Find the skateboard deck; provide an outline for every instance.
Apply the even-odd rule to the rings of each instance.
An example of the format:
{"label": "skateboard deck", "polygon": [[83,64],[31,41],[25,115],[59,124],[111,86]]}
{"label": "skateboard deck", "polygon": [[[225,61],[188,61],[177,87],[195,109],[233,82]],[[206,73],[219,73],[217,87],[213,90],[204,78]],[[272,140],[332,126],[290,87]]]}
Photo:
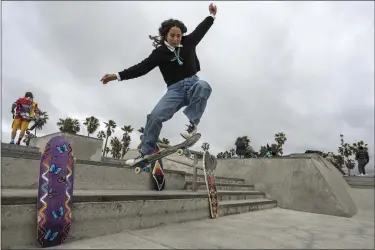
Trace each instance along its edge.
{"label": "skateboard deck", "polygon": [[40,119],[36,120],[35,120],[33,125],[29,128],[27,129],[26,134],[28,131],[32,131],[36,126],[38,126],[41,121]]}
{"label": "skateboard deck", "polygon": [[207,187],[209,203],[211,218],[218,218],[218,198],[215,180],[215,170],[217,163],[217,161],[215,157],[211,155],[208,151],[204,151],[203,158],[203,166],[205,178],[206,186]]}
{"label": "skateboard deck", "polygon": [[198,133],[181,143],[162,150],[161,150],[154,154],[144,157],[144,159],[133,164],[129,167],[136,167],[135,171],[136,173],[140,173],[141,165],[148,165],[157,160],[161,159],[174,153],[179,150],[184,150],[192,146],[200,139],[201,135],[202,134]]}
{"label": "skateboard deck", "polygon": [[62,136],[55,136],[50,139],[47,144],[41,158],[38,193],[37,222],[37,239],[41,247],[50,247],[59,245],[64,242],[68,235],[70,230],[71,222],[72,198],[73,190],[74,170],[75,160],[73,156],[72,148],[68,141]]}

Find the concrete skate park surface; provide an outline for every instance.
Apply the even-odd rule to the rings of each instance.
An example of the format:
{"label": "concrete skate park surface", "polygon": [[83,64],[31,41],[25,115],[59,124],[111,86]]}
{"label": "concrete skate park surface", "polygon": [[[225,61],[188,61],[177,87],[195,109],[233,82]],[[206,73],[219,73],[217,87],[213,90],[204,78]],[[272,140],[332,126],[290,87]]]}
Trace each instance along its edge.
{"label": "concrete skate park surface", "polygon": [[[245,184],[254,185],[255,190],[265,192],[267,199],[278,200],[278,207],[292,210],[331,215],[346,217],[351,217],[355,215],[358,210],[356,205],[349,193],[350,186],[339,171],[329,162],[317,154],[293,154],[288,156],[276,158],[250,159],[218,159],[218,163],[216,169],[216,175],[235,178],[241,178],[245,179]],[[163,159],[164,169],[182,171],[192,175],[194,161],[186,157],[174,154]],[[137,152],[132,151],[124,157],[126,158],[133,157]],[[202,162],[198,161],[197,166],[202,166]],[[203,170],[198,170],[198,174],[203,174]],[[103,161],[114,161],[109,159]]]}
{"label": "concrete skate park surface", "polygon": [[[265,192],[268,199],[278,200],[278,207],[292,210],[345,217],[352,217],[357,213],[358,209],[355,203],[349,193],[350,187],[339,171],[329,162],[317,154],[294,154],[285,157],[254,159],[218,159],[218,163],[215,171],[217,176],[222,176],[234,178],[241,178],[245,179],[245,184],[254,185],[254,189]],[[184,171],[188,173],[192,173],[193,160],[187,158],[182,156],[172,155],[165,163],[166,169],[170,169]],[[196,165],[203,166],[200,160]],[[198,170],[198,174],[203,174],[202,170]]]}
{"label": "concrete skate park surface", "polygon": [[214,220],[210,219],[135,231],[129,231],[102,237],[67,243],[52,249],[152,249],[271,249],[374,249],[374,189],[349,189],[349,193],[358,207],[358,213],[350,218],[302,212],[278,208],[223,217]]}
{"label": "concrete skate park surface", "polygon": [[255,190],[264,191],[269,199],[274,199],[278,201],[278,207],[299,211],[346,217],[351,217],[355,215],[358,210],[356,205],[349,193],[350,187],[345,180],[340,172],[330,163],[323,158],[316,154],[295,154],[290,156],[275,158],[251,159],[219,159],[216,171],[216,175],[230,177],[244,178],[246,184],[254,185]]}

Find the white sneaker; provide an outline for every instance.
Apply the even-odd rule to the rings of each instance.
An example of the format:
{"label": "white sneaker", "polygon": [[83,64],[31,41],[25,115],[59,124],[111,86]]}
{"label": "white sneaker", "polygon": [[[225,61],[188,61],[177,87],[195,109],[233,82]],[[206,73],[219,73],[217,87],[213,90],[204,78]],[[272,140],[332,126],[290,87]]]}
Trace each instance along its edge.
{"label": "white sneaker", "polygon": [[141,153],[138,157],[131,159],[126,160],[125,163],[127,165],[131,165],[135,164],[135,163],[143,160],[144,158],[146,156]]}
{"label": "white sneaker", "polygon": [[197,133],[197,126],[191,123],[189,124],[191,125],[186,125],[189,127],[186,130],[179,134],[185,139],[187,139],[191,137]]}

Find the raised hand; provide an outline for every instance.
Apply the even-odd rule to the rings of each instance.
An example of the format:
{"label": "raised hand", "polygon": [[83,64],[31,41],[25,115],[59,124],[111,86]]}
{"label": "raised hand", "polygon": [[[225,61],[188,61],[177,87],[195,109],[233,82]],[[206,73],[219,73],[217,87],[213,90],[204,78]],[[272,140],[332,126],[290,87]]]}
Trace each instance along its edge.
{"label": "raised hand", "polygon": [[215,16],[217,12],[217,9],[216,4],[215,6],[212,2],[209,6],[209,10],[210,14],[214,15]]}

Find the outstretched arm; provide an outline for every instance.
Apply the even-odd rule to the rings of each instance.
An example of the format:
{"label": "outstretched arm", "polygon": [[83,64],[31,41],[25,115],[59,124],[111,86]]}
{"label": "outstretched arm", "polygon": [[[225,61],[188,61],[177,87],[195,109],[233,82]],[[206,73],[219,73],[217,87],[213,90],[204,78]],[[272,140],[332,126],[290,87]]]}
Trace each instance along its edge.
{"label": "outstretched arm", "polygon": [[145,59],[141,62],[129,68],[117,73],[116,76],[119,81],[132,79],[135,78],[145,75],[158,66],[158,61],[156,55],[156,50],[154,50],[149,57]]}
{"label": "outstretched arm", "polygon": [[156,67],[159,63],[159,61],[157,57],[157,52],[155,48],[148,58],[145,59],[141,62],[129,68],[115,74],[105,74],[102,78],[101,80],[103,84],[107,84],[109,82],[117,79],[118,81],[127,80],[135,78],[142,76],[146,74]]}
{"label": "outstretched arm", "polygon": [[185,37],[185,42],[191,44],[195,46],[199,44],[199,43],[203,38],[213,24],[214,21],[216,17],[217,8],[211,3],[209,7],[210,15],[211,16],[206,17],[195,29],[194,31]]}

